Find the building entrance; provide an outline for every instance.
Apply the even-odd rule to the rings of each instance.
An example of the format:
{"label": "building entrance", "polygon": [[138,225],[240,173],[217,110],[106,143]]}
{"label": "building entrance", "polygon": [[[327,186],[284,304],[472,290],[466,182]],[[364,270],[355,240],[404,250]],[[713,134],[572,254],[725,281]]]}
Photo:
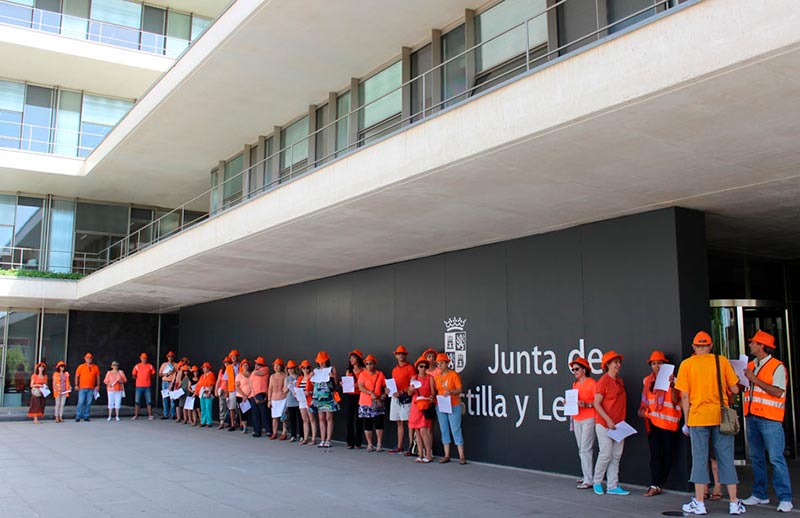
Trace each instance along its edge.
{"label": "building entrance", "polygon": [[[795,409],[794,376],[792,367],[793,363],[788,324],[788,310],[779,302],[747,299],[731,299],[729,300],[712,300],[710,304],[712,312],[712,334],[714,341],[719,347],[719,353],[733,359],[748,354],[749,339],[760,329],[775,336],[776,342],[775,356],[786,364],[788,375],[784,427],[786,439],[786,454],[792,458],[797,458],[797,431]],[[746,430],[736,436],[735,449],[735,457],[737,464],[746,464],[748,457]],[[736,399],[736,406],[742,420],[742,398],[740,394]]]}

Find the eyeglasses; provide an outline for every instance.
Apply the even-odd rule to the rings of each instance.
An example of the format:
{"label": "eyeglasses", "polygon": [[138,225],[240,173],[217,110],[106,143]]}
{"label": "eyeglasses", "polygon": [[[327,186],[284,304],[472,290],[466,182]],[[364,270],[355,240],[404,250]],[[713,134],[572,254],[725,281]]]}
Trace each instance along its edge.
{"label": "eyeglasses", "polygon": [[572,372],[577,372],[583,368],[581,367],[574,367],[572,368],[571,369]]}
{"label": "eyeglasses", "polygon": [[371,362],[365,362],[365,365],[373,365],[376,363],[369,361]]}
{"label": "eyeglasses", "polygon": [[426,369],[429,367],[427,365],[421,364],[417,367],[419,368]]}

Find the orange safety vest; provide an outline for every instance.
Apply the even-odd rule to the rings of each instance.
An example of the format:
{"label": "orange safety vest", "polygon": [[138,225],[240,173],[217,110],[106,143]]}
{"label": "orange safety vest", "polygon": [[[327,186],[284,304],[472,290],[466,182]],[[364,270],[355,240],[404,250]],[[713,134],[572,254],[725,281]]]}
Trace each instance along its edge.
{"label": "orange safety vest", "polygon": [[234,368],[232,364],[225,367],[227,378],[227,390],[230,394],[235,392],[235,379]]}
{"label": "orange safety vest", "polygon": [[[773,396],[754,384],[752,384],[745,393],[744,402],[744,416],[750,414],[774,421],[782,422],[784,417],[785,407],[785,393],[780,397]],[[756,373],[757,378],[769,385],[773,385],[773,377],[775,372],[779,366],[784,364],[780,361],[773,357],[768,360]],[[753,371],[755,366],[754,360],[748,363],[748,368]]]}
{"label": "orange safety vest", "polygon": [[659,428],[671,431],[678,431],[682,412],[679,404],[673,403],[670,393],[661,390],[651,391],[650,388],[655,381],[655,375],[651,374],[643,379],[643,403],[645,403],[645,417],[650,420],[651,424]]}

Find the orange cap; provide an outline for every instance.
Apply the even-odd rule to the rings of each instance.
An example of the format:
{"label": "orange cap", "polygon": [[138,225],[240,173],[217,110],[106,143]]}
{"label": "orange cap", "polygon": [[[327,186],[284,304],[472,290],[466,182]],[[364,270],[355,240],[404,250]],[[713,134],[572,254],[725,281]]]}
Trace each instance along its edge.
{"label": "orange cap", "polygon": [[185,364],[181,366],[180,370],[183,371],[189,371],[190,369],[191,368],[187,365]]}
{"label": "orange cap", "polygon": [[211,363],[206,361],[207,362],[203,362],[202,367],[205,368],[212,369],[212,367]]}
{"label": "orange cap", "polygon": [[192,371],[190,372],[198,372],[199,370],[199,369],[197,365],[193,365],[190,370]]}
{"label": "orange cap", "polygon": [[437,353],[437,355],[435,361],[438,362],[450,362],[450,358],[444,353]]}
{"label": "orange cap", "polygon": [[323,363],[329,360],[330,358],[327,352],[325,351],[321,351],[317,354],[315,359],[316,363]]}
{"label": "orange cap", "polygon": [[426,356],[429,354],[433,354],[435,357],[438,353],[435,349],[431,348],[427,348],[422,354],[422,356]]}
{"label": "orange cap", "polygon": [[624,356],[615,352],[614,350],[607,351],[602,357],[601,364],[601,368],[605,370],[609,362],[616,359],[624,360]]}
{"label": "orange cap", "polygon": [[368,354],[365,359],[365,363],[370,362],[372,362],[377,365],[377,360],[372,354]]}
{"label": "orange cap", "polygon": [[258,356],[255,360],[255,364],[266,365],[266,362],[263,356]]}
{"label": "orange cap", "polygon": [[279,365],[283,366],[284,364],[283,360],[281,358],[277,358],[273,361],[273,365]]}
{"label": "orange cap", "polygon": [[647,363],[650,364],[655,361],[660,361],[664,363],[668,363],[668,359],[667,358],[663,352],[659,350],[654,350],[651,354],[649,358]]}
{"label": "orange cap", "polygon": [[86,353],[84,357],[84,359],[93,359],[93,357],[92,353]]}
{"label": "orange cap", "polygon": [[311,365],[309,361],[308,360],[304,360],[300,363],[300,367],[311,367]]}
{"label": "orange cap", "polygon": [[770,334],[760,330],[758,330],[755,334],[750,340],[751,342],[755,342],[769,348],[775,349],[775,340],[774,336]]}
{"label": "orange cap", "polygon": [[362,352],[358,349],[354,349],[349,353],[349,357],[350,356],[354,355],[358,357],[362,360],[364,360],[364,356]]}
{"label": "orange cap", "polygon": [[236,355],[237,357],[241,355],[237,349],[232,349],[229,353],[229,354],[227,355],[232,356]]}
{"label": "orange cap", "polygon": [[415,361],[414,366],[416,368],[418,368],[419,364],[425,362],[423,363],[428,363],[429,368],[430,367],[430,363],[427,359],[427,358],[424,354],[421,356]]}
{"label": "orange cap", "polygon": [[67,367],[64,361],[58,361],[55,367],[57,369],[61,366]]}
{"label": "orange cap", "polygon": [[145,352],[141,353],[139,357],[141,359],[145,359],[145,361],[148,357],[148,356]]}
{"label": "orange cap", "polygon": [[580,356],[574,358],[569,364],[570,367],[572,367],[576,364],[584,368],[587,372],[591,372],[591,367],[586,359]]}
{"label": "orange cap", "polygon": [[286,367],[289,368],[296,368],[297,366],[296,362],[293,360],[288,360],[286,364]]}
{"label": "orange cap", "polygon": [[223,363],[232,363],[232,361],[229,356],[227,356],[223,359]]}
{"label": "orange cap", "polygon": [[708,333],[704,331],[699,331],[695,336],[693,340],[693,344],[691,345],[698,346],[712,346],[713,342],[711,337]]}
{"label": "orange cap", "polygon": [[408,354],[408,351],[404,345],[398,345],[393,354]]}

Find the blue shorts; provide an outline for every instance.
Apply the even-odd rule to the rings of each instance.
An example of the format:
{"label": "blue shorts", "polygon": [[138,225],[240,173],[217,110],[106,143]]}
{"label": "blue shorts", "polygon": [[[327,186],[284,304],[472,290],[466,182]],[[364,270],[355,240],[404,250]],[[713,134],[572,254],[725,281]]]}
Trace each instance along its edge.
{"label": "blue shorts", "polygon": [[146,402],[147,407],[152,405],[151,396],[151,387],[136,387],[135,392],[135,405],[142,406],[141,403],[142,397]]}

